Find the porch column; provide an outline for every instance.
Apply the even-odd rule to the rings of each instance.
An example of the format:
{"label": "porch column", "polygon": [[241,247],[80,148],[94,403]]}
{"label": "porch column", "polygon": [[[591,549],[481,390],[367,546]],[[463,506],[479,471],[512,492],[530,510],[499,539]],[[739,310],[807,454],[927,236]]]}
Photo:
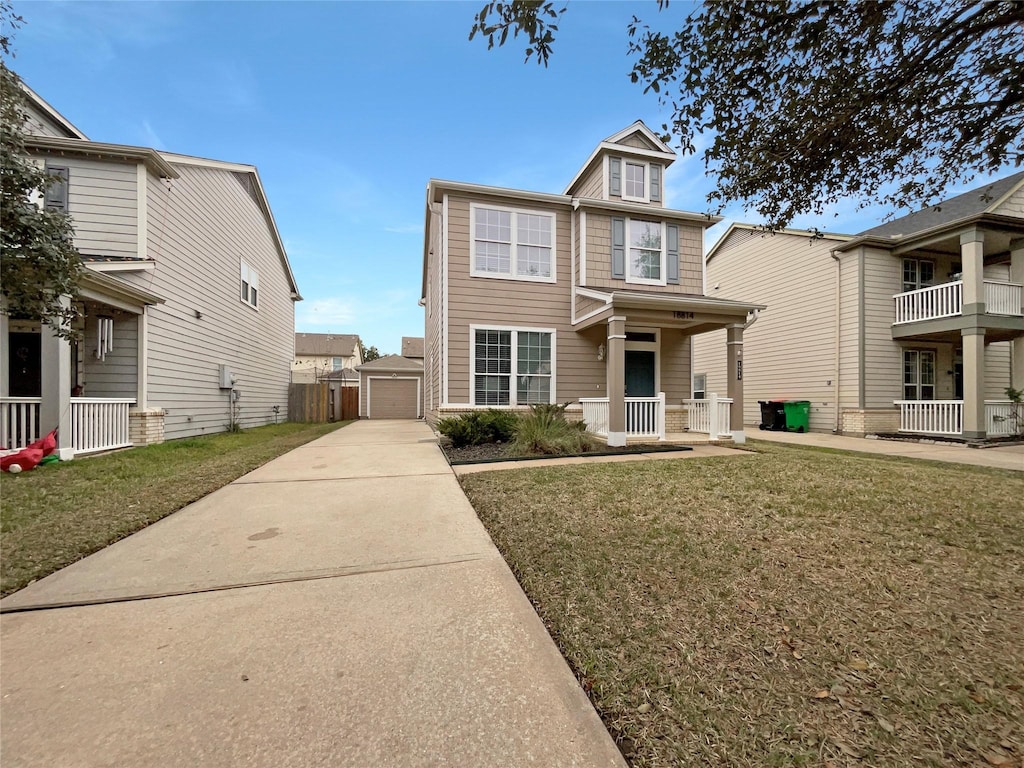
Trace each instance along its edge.
{"label": "porch column", "polygon": [[745,435],[743,417],[744,410],[743,387],[743,334],[744,326],[738,324],[727,327],[727,395],[732,401],[730,408],[730,422],[732,438],[735,443],[740,444],[745,443]]}
{"label": "porch column", "polygon": [[607,441],[608,446],[617,447],[626,446],[626,432],[624,399],[625,385],[624,380],[625,326],[626,316],[611,316],[608,321],[606,368],[607,394],[609,403]]}
{"label": "porch column", "polygon": [[141,411],[147,409],[148,373],[148,341],[147,306],[143,305],[142,311],[137,317],[137,383],[136,408]]}
{"label": "porch column", "polygon": [[968,439],[980,439],[986,437],[986,428],[984,394],[984,376],[985,332],[983,328],[967,328],[962,330],[963,368],[963,415],[962,436]]}
{"label": "porch column", "polygon": [[975,314],[984,314],[985,310],[984,277],[984,232],[976,229],[961,234],[960,238],[962,267],[963,293],[963,317]]}
{"label": "porch column", "polygon": [[69,341],[58,336],[47,325],[42,325],[40,330],[41,358],[41,381],[40,432],[44,435],[54,428],[58,428],[57,443],[58,455],[63,460],[68,460],[74,457],[71,429],[70,399],[71,377],[71,350]]}
{"label": "porch column", "polygon": [[[1024,335],[1012,340],[1012,363],[1011,386],[1018,390],[1024,390]],[[1017,284],[1024,285],[1024,237],[1010,241],[1010,253],[1011,257],[1010,270],[1010,281]]]}

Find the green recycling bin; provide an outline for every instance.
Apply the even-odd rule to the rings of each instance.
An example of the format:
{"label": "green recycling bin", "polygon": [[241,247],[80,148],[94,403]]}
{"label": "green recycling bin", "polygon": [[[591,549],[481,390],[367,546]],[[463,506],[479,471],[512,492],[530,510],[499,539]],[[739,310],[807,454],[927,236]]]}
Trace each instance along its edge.
{"label": "green recycling bin", "polygon": [[785,419],[785,427],[786,431],[803,433],[809,431],[810,401],[800,400],[788,400],[784,403]]}

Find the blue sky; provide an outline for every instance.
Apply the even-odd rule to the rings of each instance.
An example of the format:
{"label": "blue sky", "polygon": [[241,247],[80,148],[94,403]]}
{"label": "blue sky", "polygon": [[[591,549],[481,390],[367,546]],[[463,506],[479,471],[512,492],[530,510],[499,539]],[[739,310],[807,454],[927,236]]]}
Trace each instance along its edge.
{"label": "blue sky", "polygon": [[[33,89],[93,139],[257,165],[304,299],[296,308],[296,331],[357,334],[384,353],[399,352],[401,335],[423,335],[420,289],[425,185],[431,177],[560,193],[599,141],[640,118],[657,131],[671,113],[629,80],[626,26],[634,14],[665,28],[685,17],[690,4],[675,1],[660,15],[654,2],[573,1],[562,21],[549,68],[523,63],[523,43],[489,51],[481,40],[467,41],[472,18],[483,2],[17,2],[13,8],[26,22],[15,35],[13,67]],[[699,156],[679,159],[666,173],[667,204],[675,208],[704,211],[711,184]],[[888,211],[848,203],[828,212],[839,216],[799,219],[793,224],[853,233],[877,224]],[[728,217],[757,222],[738,208],[725,211]]]}

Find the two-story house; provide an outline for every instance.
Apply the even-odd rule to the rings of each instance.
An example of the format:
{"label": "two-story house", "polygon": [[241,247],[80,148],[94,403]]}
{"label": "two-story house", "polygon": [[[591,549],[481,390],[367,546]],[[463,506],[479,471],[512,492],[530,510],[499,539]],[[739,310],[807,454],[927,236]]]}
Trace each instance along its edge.
{"label": "two-story house", "polygon": [[[658,437],[687,428],[743,440],[743,332],[762,306],[703,295],[703,235],[716,218],[664,207],[664,175],[677,156],[640,121],[599,143],[561,195],[432,179],[427,188],[422,294],[426,322],[424,367],[426,415],[429,420],[479,407],[525,408],[532,403],[572,403],[572,409],[611,445],[624,445],[628,439]],[[719,351],[729,373],[720,403],[691,397],[691,338],[714,329],[725,329],[729,337]]]}
{"label": "two-story house", "polygon": [[292,366],[292,383],[310,383],[327,379],[341,382],[347,386],[358,386],[358,374],[355,369],[363,363],[359,335],[350,334],[296,333],[294,360]]}
{"label": "two-story house", "polygon": [[80,341],[71,345],[39,325],[0,312],[0,446],[18,447],[57,427],[62,456],[222,431],[234,424],[253,427],[286,418],[294,338],[294,303],[301,298],[257,170],[254,166],[175,154],[146,148],[93,141],[27,87],[26,146],[32,158],[62,180],[48,189],[40,204],[69,213],[85,270],[80,285]]}
{"label": "two-story house", "polygon": [[[749,399],[743,420],[749,425],[760,422],[757,400],[798,399],[811,401],[811,429],[857,435],[894,433],[947,436],[968,439],[1011,434],[1019,427],[1005,388],[1024,389],[1024,175],[1023,171],[853,236],[829,235],[817,240],[801,230],[767,234],[750,225],[734,224],[707,254],[708,292],[719,297],[741,296],[769,304],[771,309],[746,336],[751,363],[746,372]],[[694,344],[694,374],[710,388],[721,386],[726,376],[714,346],[722,340],[711,334]]]}

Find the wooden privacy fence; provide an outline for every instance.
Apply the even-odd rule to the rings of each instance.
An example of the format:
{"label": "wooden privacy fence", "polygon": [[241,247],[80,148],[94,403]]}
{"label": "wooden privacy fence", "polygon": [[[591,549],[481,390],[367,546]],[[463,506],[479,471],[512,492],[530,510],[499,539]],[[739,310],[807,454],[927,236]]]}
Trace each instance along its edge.
{"label": "wooden privacy fence", "polygon": [[348,387],[332,382],[319,382],[303,384],[291,384],[289,388],[289,400],[288,417],[290,421],[309,422],[325,422],[358,419],[359,391],[358,387]]}
{"label": "wooden privacy fence", "polygon": [[302,422],[325,422],[330,421],[329,404],[329,388],[326,382],[321,383],[293,384],[289,385],[288,417],[289,421]]}

